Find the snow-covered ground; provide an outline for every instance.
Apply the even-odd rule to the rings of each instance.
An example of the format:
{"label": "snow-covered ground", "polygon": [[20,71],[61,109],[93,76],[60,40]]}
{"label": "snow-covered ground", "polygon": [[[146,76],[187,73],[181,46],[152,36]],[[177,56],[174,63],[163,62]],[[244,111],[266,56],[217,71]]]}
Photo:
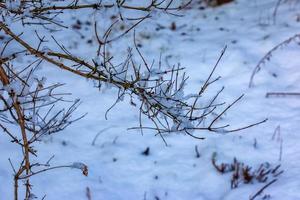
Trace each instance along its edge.
{"label": "snow-covered ground", "polygon": [[[272,169],[279,164],[284,173],[278,176],[276,182],[265,189],[262,194],[254,199],[293,200],[300,199],[300,150],[299,146],[300,96],[266,97],[267,92],[300,92],[300,46],[296,43],[292,43],[276,51],[270,61],[266,62],[259,73],[254,76],[254,87],[248,87],[251,74],[259,60],[276,45],[300,31],[300,2],[295,0],[288,1],[280,6],[274,24],[273,13],[277,0],[235,0],[237,1],[216,8],[198,9],[197,3],[183,11],[184,17],[177,17],[165,15],[155,16],[136,28],[137,40],[141,45],[141,50],[149,61],[158,60],[161,52],[164,62],[179,63],[185,67],[190,78],[188,82],[187,93],[197,90],[210,72],[225,45],[229,46],[214,75],[223,77],[209,90],[212,94],[223,86],[226,87],[220,99],[229,103],[244,93],[244,98],[227,113],[223,123],[229,123],[236,128],[268,118],[266,123],[239,132],[229,133],[224,135],[207,132],[194,132],[198,135],[205,136],[206,140],[197,140],[186,135],[172,134],[166,136],[167,147],[160,137],[156,137],[154,132],[147,132],[142,136],[139,131],[126,129],[138,125],[138,109],[129,105],[127,101],[121,102],[109,112],[107,121],[104,113],[113,103],[117,95],[113,89],[101,92],[92,87],[93,83],[46,65],[41,72],[47,75],[49,82],[62,82],[67,83],[64,89],[83,101],[77,111],[78,115],[87,112],[87,116],[60,133],[47,138],[37,146],[38,154],[37,160],[44,163],[53,155],[52,165],[62,165],[80,161],[89,166],[89,177],[83,177],[77,169],[59,169],[32,177],[33,190],[36,195],[50,200],[67,199],[87,199],[87,189],[93,200],[127,200],[131,199],[150,200],[231,200],[248,199],[273,179],[271,175],[264,184],[257,181],[248,184],[240,183],[237,188],[231,189],[231,173],[220,174],[212,164],[212,154],[217,153],[217,163],[232,163],[233,158],[250,166],[253,170],[258,169],[261,164],[268,162]],[[13,199],[13,172],[7,158],[16,162],[21,150],[12,145],[5,134],[0,134],[0,200]],[[89,56],[98,46],[86,42],[93,37],[93,30],[86,29],[84,40],[79,36],[70,39],[67,32],[57,36],[63,44],[75,47],[74,53]],[[132,35],[128,34],[118,46],[112,47],[112,51],[121,54],[125,52],[126,48],[133,45]],[[90,16],[74,16],[68,20],[88,20]],[[91,141],[101,132],[93,146]],[[149,147],[149,155],[141,154]],[[176,24],[176,29],[170,29],[172,23]],[[197,158],[196,147],[200,155]]]}

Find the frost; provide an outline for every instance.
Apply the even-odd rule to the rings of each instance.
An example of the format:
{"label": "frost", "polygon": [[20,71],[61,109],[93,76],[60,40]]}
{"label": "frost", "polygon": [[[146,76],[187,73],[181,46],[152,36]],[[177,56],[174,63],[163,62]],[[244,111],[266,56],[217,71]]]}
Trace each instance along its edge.
{"label": "frost", "polygon": [[23,15],[27,16],[31,16],[32,15],[30,11],[30,10],[29,6],[28,8],[23,9]]}
{"label": "frost", "polygon": [[13,104],[13,100],[11,98],[7,98],[9,99],[6,99],[6,103],[9,104],[6,106],[11,107]]}
{"label": "frost", "polygon": [[47,46],[43,46],[41,51],[45,53],[47,53],[51,52],[51,49]]}
{"label": "frost", "polygon": [[18,10],[21,4],[21,1],[19,0],[8,0],[5,2],[5,6],[10,10]]}
{"label": "frost", "polygon": [[80,162],[74,162],[71,166],[72,168],[83,169],[86,165]]}
{"label": "frost", "polygon": [[80,169],[82,171],[83,175],[88,176],[88,169],[87,165],[83,164],[85,163],[79,162],[75,162],[69,167],[76,169]]}
{"label": "frost", "polygon": [[22,82],[18,81],[13,81],[10,85],[10,90],[14,92],[16,94],[14,95],[19,95],[21,94],[23,89],[23,85]]}
{"label": "frost", "polygon": [[46,77],[42,77],[42,80],[41,78],[40,83],[44,85],[46,83],[47,79]]}

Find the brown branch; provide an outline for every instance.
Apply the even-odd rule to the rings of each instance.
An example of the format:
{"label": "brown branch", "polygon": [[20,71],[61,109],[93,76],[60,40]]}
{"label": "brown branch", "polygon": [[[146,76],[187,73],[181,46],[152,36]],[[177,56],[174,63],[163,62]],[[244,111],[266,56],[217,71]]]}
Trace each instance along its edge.
{"label": "brown branch", "polygon": [[278,97],[282,96],[280,97],[291,96],[300,96],[300,93],[298,92],[270,92],[266,93],[266,98],[272,97],[273,96]]}
{"label": "brown branch", "polygon": [[[23,141],[23,145],[22,146],[24,151],[24,155],[26,175],[30,173],[30,159],[29,154],[30,150],[29,144],[27,138],[26,130],[25,126],[24,115],[21,107],[18,101],[16,100],[13,102],[13,106],[17,114],[18,119],[18,123],[20,127],[21,132]],[[2,66],[1,64],[0,67],[0,77],[1,81],[4,86],[10,84],[9,79],[5,71]],[[30,185],[29,180],[26,180],[26,184],[25,182],[26,188],[26,193],[25,195],[26,199],[29,197],[30,193]],[[24,170],[21,167],[18,174],[15,176],[15,187],[17,187],[18,187],[17,180],[18,182],[20,172]],[[14,92],[13,94],[12,92],[10,95],[12,99],[16,99],[15,96]],[[15,194],[17,190],[17,189],[18,188],[15,188]],[[18,198],[16,194],[15,198]]]}
{"label": "brown branch", "polygon": [[249,200],[253,200],[257,197],[268,187],[277,181],[277,179],[275,179],[271,181],[264,186],[257,192],[251,197],[250,196]]}

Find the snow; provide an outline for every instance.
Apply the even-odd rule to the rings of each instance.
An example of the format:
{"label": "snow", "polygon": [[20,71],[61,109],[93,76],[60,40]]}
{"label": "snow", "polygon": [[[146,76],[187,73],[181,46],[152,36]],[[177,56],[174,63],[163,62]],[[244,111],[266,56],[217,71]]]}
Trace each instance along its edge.
{"label": "snow", "polygon": [[10,10],[18,10],[19,6],[20,8],[21,1],[19,1],[9,0],[5,2],[6,7]]}
{"label": "snow", "polygon": [[[237,188],[230,189],[230,174],[221,174],[212,166],[212,154],[217,153],[217,162],[231,163],[234,157],[255,169],[267,161],[272,167],[280,164],[284,173],[279,176],[277,181],[266,189],[257,199],[263,199],[264,195],[269,195],[272,200],[291,200],[300,199],[300,151],[299,144],[300,101],[299,96],[266,98],[266,92],[300,92],[299,52],[300,46],[296,43],[288,45],[275,52],[270,60],[264,64],[260,72],[255,75],[253,88],[248,87],[251,74],[258,62],[268,51],[281,42],[298,33],[300,24],[297,20],[299,16],[300,4],[295,1],[288,1],[279,7],[275,24],[272,16],[277,0],[250,1],[244,0],[236,0],[235,2],[218,7],[201,10],[195,5],[183,12],[184,17],[177,17],[161,14],[141,24],[136,30],[137,41],[142,45],[141,50],[150,64],[153,59],[158,60],[161,52],[164,64],[180,64],[186,68],[187,74],[190,78],[183,92],[186,97],[199,89],[211,71],[225,45],[229,46],[216,70],[215,79],[219,74],[222,78],[211,86],[204,97],[207,101],[225,85],[225,89],[217,103],[227,102],[227,105],[244,93],[244,98],[230,109],[220,123],[222,125],[230,124],[234,129],[269,118],[266,123],[242,131],[231,133],[195,131],[196,136],[205,137],[205,140],[198,140],[179,133],[165,135],[168,147],[155,132],[145,131],[143,135],[137,130],[127,130],[139,124],[138,108],[129,105],[127,97],[110,111],[105,121],[105,111],[116,101],[117,93],[115,88],[107,88],[100,93],[90,82],[46,64],[37,73],[47,77],[47,82],[61,82],[66,84],[61,90],[72,93],[75,98],[80,98],[82,102],[77,111],[78,115],[88,112],[87,116],[61,132],[45,138],[34,147],[38,150],[38,157],[33,157],[34,161],[46,162],[53,155],[50,166],[67,165],[81,169],[88,165],[89,173],[87,177],[75,170],[65,169],[52,170],[32,177],[33,193],[41,199],[45,195],[47,200],[68,199],[87,199],[87,187],[93,199],[125,200],[129,199],[192,200],[225,200],[248,199],[256,193],[265,183],[240,184]],[[13,199],[13,171],[8,160],[9,157],[16,166],[22,153],[20,148],[11,143],[5,134],[0,134],[0,199]],[[86,41],[93,38],[94,30],[84,30],[75,36],[72,31],[54,32],[56,38],[77,55],[92,57],[97,46]],[[128,46],[133,46],[133,34],[128,34],[124,39],[109,48],[120,58],[126,54]],[[93,18],[83,12],[79,17],[71,10],[70,14],[76,19],[65,17],[66,22],[75,23],[78,18],[83,21]],[[34,33],[24,31],[22,37],[34,45]],[[57,47],[54,42],[40,48],[46,52]],[[280,139],[272,139],[274,132],[280,125]],[[103,130],[93,145],[92,143],[99,130]],[[16,3],[10,2],[10,9],[16,9]],[[175,30],[170,29],[172,21],[177,25]],[[196,157],[195,146],[197,147],[201,157]],[[13,52],[9,49],[3,53],[8,56]],[[149,146],[149,155],[142,154]],[[12,44],[10,48],[21,48]],[[199,104],[208,105],[202,100]],[[16,30],[23,31],[16,25]],[[82,33],[86,38],[81,38]]]}

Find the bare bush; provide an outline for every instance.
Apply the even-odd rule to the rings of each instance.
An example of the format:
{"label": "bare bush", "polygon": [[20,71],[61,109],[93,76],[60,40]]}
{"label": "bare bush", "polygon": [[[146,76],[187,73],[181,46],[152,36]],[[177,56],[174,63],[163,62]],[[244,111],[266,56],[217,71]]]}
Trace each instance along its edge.
{"label": "bare bush", "polygon": [[[41,63],[41,61],[36,61],[21,69],[15,68],[8,62],[1,63],[0,68],[0,78],[1,82],[0,97],[1,101],[0,120],[0,126],[5,133],[10,137],[11,142],[15,143],[21,147],[23,151],[23,158],[17,169],[12,165],[14,173],[15,200],[18,196],[18,183],[20,180],[24,180],[26,189],[25,199],[29,199],[33,195],[29,178],[30,177],[43,171],[51,170],[49,160],[46,164],[34,163],[30,162],[30,155],[36,156],[36,151],[33,147],[34,143],[41,140],[43,137],[63,130],[71,124],[82,117],[72,119],[72,115],[79,104],[79,100],[77,100],[67,109],[63,109],[56,111],[55,106],[65,99],[62,98],[67,94],[56,92],[56,89],[62,84],[46,85],[45,81],[46,77],[39,78],[35,76],[35,70]],[[12,126],[16,126],[20,129],[21,136],[9,128]]]}
{"label": "bare bush", "polygon": [[[30,177],[48,170],[64,167],[76,168],[82,170],[83,174],[87,176],[87,166],[81,163],[75,163],[71,165],[52,167],[48,164],[31,163],[30,156],[38,154],[32,145],[47,135],[61,131],[74,122],[81,118],[71,118],[79,103],[78,99],[66,110],[55,111],[54,106],[63,102],[65,94],[55,93],[55,89],[62,84],[45,85],[45,78],[36,76],[35,71],[40,64],[58,68],[94,82],[99,91],[105,87],[114,87],[118,89],[118,96],[114,105],[121,101],[126,97],[130,99],[130,104],[139,108],[139,125],[132,129],[147,129],[154,130],[165,142],[164,135],[173,132],[183,133],[198,139],[204,139],[192,132],[196,130],[204,130],[219,133],[228,133],[248,128],[264,122],[265,120],[239,128],[230,129],[229,124],[217,125],[220,119],[243,95],[239,97],[230,104],[216,102],[224,88],[220,89],[212,98],[202,102],[201,99],[209,86],[219,80],[220,76],[214,79],[213,75],[225,51],[225,48],[205,82],[195,94],[185,94],[184,89],[187,83],[188,77],[180,65],[175,65],[170,68],[163,68],[161,60],[151,63],[147,62],[136,41],[134,29],[156,13],[176,15],[191,1],[180,4],[172,0],[152,1],[145,5],[135,5],[125,0],[107,1],[84,1],[76,0],[71,2],[63,1],[20,1],[8,0],[0,2],[0,29],[2,34],[0,58],[1,96],[2,103],[1,112],[1,128],[11,138],[13,142],[22,147],[23,157],[17,170],[13,165],[15,173],[15,199],[18,200],[18,180],[25,180],[25,199],[29,199],[33,196],[30,183]],[[66,17],[71,12],[78,12],[82,10],[93,15],[101,14],[111,24],[104,30],[99,28],[97,18],[86,23],[93,31],[94,39],[97,43],[97,50],[89,58],[73,53],[71,48],[66,47],[54,34],[63,32],[71,27],[74,34],[80,34],[83,26],[81,20],[74,24],[69,24],[59,17]],[[112,43],[118,43],[120,39],[129,33],[133,34],[134,46],[129,49],[125,59],[120,63],[117,55],[112,54],[108,49]],[[22,137],[17,137],[18,133],[12,133],[6,124],[19,126]],[[30,64],[26,67],[17,60],[21,58],[29,60]],[[153,127],[144,126],[142,122],[144,119],[151,120]],[[137,17],[125,16],[130,10],[138,13]]]}
{"label": "bare bush", "polygon": [[[254,79],[256,74],[261,70],[264,65],[270,61],[272,57],[274,52],[279,51],[279,50],[284,48],[290,44],[293,43],[299,44],[300,36],[300,34],[295,34],[294,36],[290,37],[285,40],[281,42],[275,46],[270,50],[260,59],[258,63],[255,67],[251,75],[249,83],[249,88],[253,87],[254,83]],[[278,76],[275,74],[273,74],[274,77]],[[269,96],[268,94],[267,96]]]}
{"label": "bare bush", "polygon": [[255,199],[256,197],[262,193],[265,189],[278,180],[278,178],[284,171],[280,169],[281,165],[280,164],[273,166],[269,163],[267,162],[260,164],[258,168],[254,168],[240,161],[238,161],[235,157],[232,162],[233,163],[222,163],[218,164],[217,161],[217,153],[215,152],[212,156],[212,164],[216,170],[222,174],[232,173],[231,174],[231,179],[230,181],[231,189],[234,189],[238,187],[242,184],[252,184],[256,182],[261,183],[266,183],[262,188],[249,198],[251,200]]}

